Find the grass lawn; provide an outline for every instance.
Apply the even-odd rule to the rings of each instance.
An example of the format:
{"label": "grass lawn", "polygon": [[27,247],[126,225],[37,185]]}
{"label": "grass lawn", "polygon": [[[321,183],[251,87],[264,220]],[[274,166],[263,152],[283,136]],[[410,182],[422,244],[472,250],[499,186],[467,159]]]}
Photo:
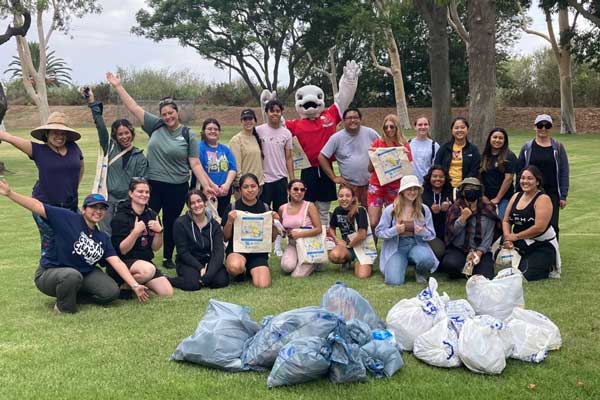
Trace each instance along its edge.
{"label": "grass lawn", "polygon": [[[539,399],[600,399],[600,317],[598,296],[600,280],[600,215],[597,210],[600,176],[600,135],[560,136],[568,150],[571,166],[571,188],[568,206],[561,213],[562,279],[525,284],[526,307],[546,314],[560,327],[564,345],[538,366],[510,359],[501,376],[482,376],[461,368],[449,370],[428,366],[407,353],[402,354],[406,365],[392,378],[356,384],[334,385],[325,379],[312,383],[268,390],[266,386],[267,373],[228,373],[192,365],[170,362],[169,357],[181,340],[192,333],[211,298],[247,305],[253,308],[253,316],[258,322],[263,316],[309,305],[317,305],[326,289],[337,280],[342,280],[365,296],[384,319],[389,309],[402,298],[413,297],[421,288],[411,276],[402,287],[387,287],[378,272],[370,279],[360,281],[335,266],[303,280],[293,279],[280,273],[277,257],[271,259],[273,281],[271,289],[256,290],[249,283],[234,284],[225,289],[185,293],[177,290],[173,299],[153,299],[147,306],[132,301],[119,301],[107,307],[83,305],[78,314],[56,316],[51,312],[55,300],[39,292],[32,282],[39,255],[38,232],[29,213],[4,198],[0,199],[0,399],[130,399],[203,398],[231,399],[328,398],[375,399],[383,398],[474,399],[528,398]],[[10,145],[0,144],[0,158],[12,173],[5,176],[15,191],[30,194],[37,172],[33,162]],[[79,197],[89,192],[94,174],[97,140],[95,129],[84,129],[80,144],[86,157],[86,173]],[[442,290],[454,298],[465,298],[464,281],[450,282],[443,276],[436,276]],[[522,143],[533,136],[533,131],[510,133],[511,147],[517,153]],[[225,143],[238,129],[228,126],[222,135]],[[140,131],[136,145],[144,147],[148,138]],[[29,138],[28,131],[11,132]]]}

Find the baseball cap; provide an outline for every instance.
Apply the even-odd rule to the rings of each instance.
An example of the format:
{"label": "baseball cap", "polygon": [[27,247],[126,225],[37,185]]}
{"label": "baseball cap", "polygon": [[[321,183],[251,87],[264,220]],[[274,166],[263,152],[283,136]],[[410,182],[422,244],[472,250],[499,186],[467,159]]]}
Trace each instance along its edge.
{"label": "baseball cap", "polygon": [[108,203],[103,195],[96,193],[92,194],[90,194],[84,199],[83,204],[83,208],[96,205],[98,204],[102,204],[105,208],[109,208],[109,203]]}
{"label": "baseball cap", "polygon": [[240,119],[249,118],[253,118],[254,120],[258,120],[257,119],[255,112],[251,109],[245,109],[241,111]]}
{"label": "baseball cap", "polygon": [[540,122],[541,122],[545,121],[550,123],[552,126],[553,122],[551,116],[550,116],[547,114],[539,114],[541,115],[537,115],[534,122],[534,125],[536,125]]}

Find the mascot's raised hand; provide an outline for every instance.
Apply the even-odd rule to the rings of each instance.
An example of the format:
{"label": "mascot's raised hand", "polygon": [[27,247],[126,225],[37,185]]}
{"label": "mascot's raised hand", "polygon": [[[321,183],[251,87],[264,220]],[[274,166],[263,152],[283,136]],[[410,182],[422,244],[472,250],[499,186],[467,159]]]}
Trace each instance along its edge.
{"label": "mascot's raised hand", "polygon": [[346,62],[346,64],[343,68],[343,77],[344,77],[349,81],[357,81],[359,76],[361,72],[362,67],[353,60],[351,60]]}
{"label": "mascot's raised hand", "polygon": [[334,101],[338,108],[340,114],[343,114],[353,100],[358,84],[358,80],[362,67],[353,60],[347,62],[343,69],[343,74],[339,83],[339,91]]}
{"label": "mascot's raised hand", "polygon": [[[269,101],[277,99],[277,96],[276,91],[272,91],[272,92],[267,89],[265,89],[261,92],[260,99],[260,103],[261,113],[263,117],[263,122],[267,124],[267,116],[265,112],[265,107],[266,105]],[[284,122],[284,120],[282,115],[282,125]]]}

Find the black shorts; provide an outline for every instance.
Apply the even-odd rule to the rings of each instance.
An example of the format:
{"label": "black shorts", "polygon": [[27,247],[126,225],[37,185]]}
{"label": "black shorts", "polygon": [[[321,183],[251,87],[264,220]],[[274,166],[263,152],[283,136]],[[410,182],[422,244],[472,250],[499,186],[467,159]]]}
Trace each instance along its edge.
{"label": "black shorts", "polygon": [[[113,267],[108,264],[106,268],[106,273],[116,282],[119,287],[125,282],[124,281]],[[128,259],[123,261],[128,268],[131,269],[131,267],[135,262],[141,260],[135,259]],[[155,273],[151,280],[159,277],[163,276],[162,272],[155,266]],[[154,265],[150,260],[149,262]]]}
{"label": "black shorts", "polygon": [[260,200],[268,205],[273,211],[277,212],[280,206],[288,202],[287,195],[287,188],[288,182],[287,178],[283,178],[274,182],[264,183],[260,196]]}
{"label": "black shorts", "polygon": [[307,189],[304,200],[312,202],[319,201],[323,202],[334,201],[337,199],[336,185],[326,174],[320,167],[312,167],[301,170],[301,179],[305,184]]}
{"label": "black shorts", "polygon": [[[268,253],[234,253],[243,256],[246,260],[246,266],[245,264],[246,271],[246,275],[250,277],[250,271],[254,268],[261,266],[269,267],[268,260]],[[228,256],[233,253],[229,253]]]}

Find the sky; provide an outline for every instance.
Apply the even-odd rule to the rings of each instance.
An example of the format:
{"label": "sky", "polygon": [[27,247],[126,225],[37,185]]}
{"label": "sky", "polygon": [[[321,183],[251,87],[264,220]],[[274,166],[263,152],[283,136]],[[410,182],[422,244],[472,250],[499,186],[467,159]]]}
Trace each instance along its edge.
{"label": "sky", "polygon": [[[87,15],[80,19],[73,19],[68,36],[55,31],[49,42],[50,49],[55,51],[57,56],[63,58],[73,70],[71,74],[74,83],[81,85],[96,83],[104,80],[104,74],[108,71],[115,71],[119,67],[142,69],[147,67],[156,68],[167,68],[172,71],[187,69],[206,82],[223,82],[228,80],[228,71],[214,67],[213,62],[203,59],[194,49],[181,47],[176,39],[157,43],[130,33],[130,28],[136,24],[135,15],[137,11],[145,6],[144,0],[101,0],[103,10],[101,14]],[[549,45],[546,41],[536,36],[523,33],[513,51],[518,54],[529,54]],[[2,73],[16,54],[16,42],[14,38],[0,47],[0,80],[7,80],[9,76]],[[529,14],[533,19],[532,29],[545,31],[545,22],[542,14],[536,7]],[[33,22],[27,40],[37,40],[37,31]],[[0,31],[5,31],[8,20],[0,21]],[[286,82],[288,77],[281,77]],[[234,70],[233,79],[237,77]]]}

